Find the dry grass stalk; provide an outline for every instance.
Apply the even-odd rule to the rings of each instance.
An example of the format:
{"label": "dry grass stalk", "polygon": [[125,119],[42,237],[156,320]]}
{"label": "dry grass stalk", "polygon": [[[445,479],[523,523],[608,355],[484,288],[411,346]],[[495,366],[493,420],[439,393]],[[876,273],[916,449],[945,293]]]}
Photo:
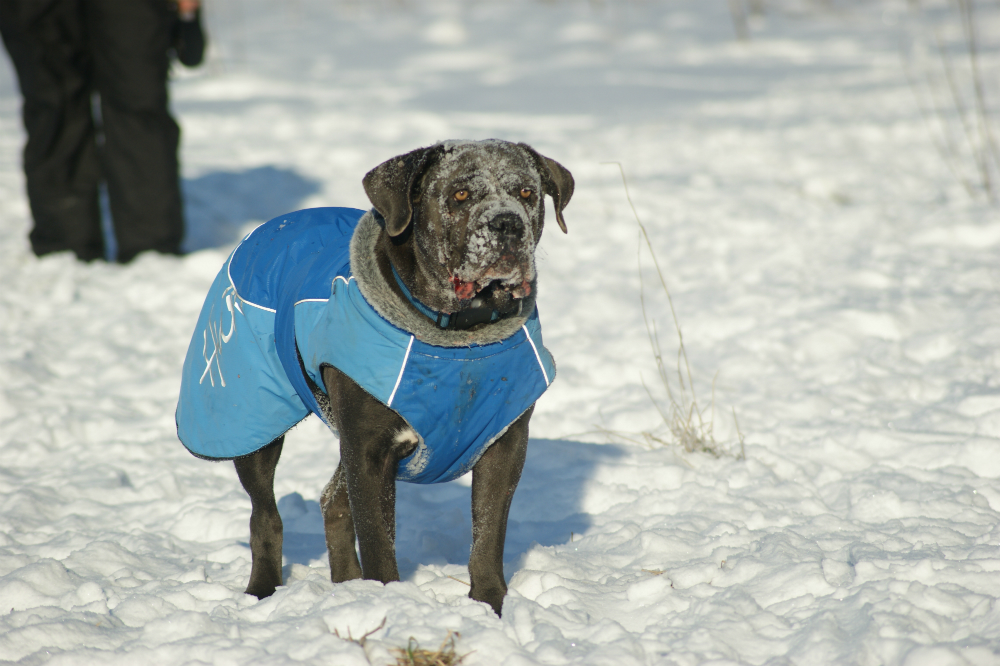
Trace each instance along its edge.
{"label": "dry grass stalk", "polygon": [[[648,314],[645,293],[645,285],[640,266],[640,300],[644,322],[657,370],[657,374],[668,398],[669,409],[664,408],[643,380],[643,386],[669,432],[673,443],[647,430],[641,433],[647,445],[676,443],[689,452],[705,452],[717,457],[727,452],[714,437],[715,377],[712,383],[712,396],[708,407],[703,409],[699,405],[683,335],[677,316],[672,297],[646,229],[639,216],[631,198],[623,168],[620,162],[604,162],[618,166],[626,197],[650,254],[664,294],[667,300],[678,342],[678,348],[674,371],[667,371],[656,322]],[[739,436],[741,458],[745,460],[745,447],[742,432]],[[676,374],[677,390],[673,388],[672,374]],[[641,263],[641,247],[639,258]]]}
{"label": "dry grass stalk", "polygon": [[446,575],[446,577],[456,581],[463,584],[463,585],[470,586],[471,588],[471,583],[467,582],[456,577],[451,575]]}
{"label": "dry grass stalk", "polygon": [[457,656],[455,652],[455,639],[459,636],[458,632],[449,631],[447,636],[436,651],[420,648],[415,638],[410,637],[406,648],[398,648],[392,649],[397,655],[396,666],[458,666],[467,655]]}
{"label": "dry grass stalk", "polygon": [[[980,50],[975,27],[974,6],[972,0],[956,0],[955,5],[962,28],[963,45],[968,57],[967,68],[957,67],[939,27],[929,28],[940,63],[941,75],[937,77],[928,66],[922,74],[931,99],[929,113],[925,108],[917,78],[907,69],[910,84],[917,95],[919,109],[927,120],[932,114],[938,120],[942,137],[933,136],[938,149],[957,178],[972,196],[981,191],[992,204],[1000,203],[1000,149],[993,126],[993,118],[986,99],[983,74],[980,63]],[[935,23],[923,14],[920,0],[911,0],[910,5],[922,23]],[[975,180],[967,176],[962,164],[967,158],[974,164],[976,176]],[[955,127],[964,140],[956,141],[954,137]],[[960,79],[967,81],[965,87]]]}
{"label": "dry grass stalk", "polygon": [[334,635],[341,639],[356,643],[364,649],[367,638],[378,631],[382,629],[385,625],[387,617],[383,617],[383,619],[379,625],[373,629],[367,632],[357,639],[353,638],[350,628],[348,628],[348,634],[346,638],[340,635],[338,630],[334,629]]}

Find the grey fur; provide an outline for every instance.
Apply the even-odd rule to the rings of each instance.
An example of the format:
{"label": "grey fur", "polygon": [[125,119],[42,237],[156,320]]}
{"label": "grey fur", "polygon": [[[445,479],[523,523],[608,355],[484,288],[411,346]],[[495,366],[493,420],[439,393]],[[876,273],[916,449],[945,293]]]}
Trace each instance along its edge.
{"label": "grey fur", "polygon": [[453,347],[488,344],[502,341],[517,332],[535,309],[536,281],[531,281],[532,293],[523,299],[521,315],[507,318],[475,330],[444,330],[416,311],[406,300],[391,289],[386,283],[376,264],[376,247],[381,229],[370,210],[360,220],[351,242],[350,253],[352,272],[364,297],[381,316],[396,326],[413,334],[422,341],[436,346]]}

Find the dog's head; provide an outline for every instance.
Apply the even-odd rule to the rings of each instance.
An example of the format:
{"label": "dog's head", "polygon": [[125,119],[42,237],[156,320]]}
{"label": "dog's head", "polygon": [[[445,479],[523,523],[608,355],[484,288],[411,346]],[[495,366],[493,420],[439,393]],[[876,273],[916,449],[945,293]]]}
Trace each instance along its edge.
{"label": "dog's head", "polygon": [[566,232],[562,212],[573,194],[574,179],[564,167],[527,146],[498,140],[444,142],[390,159],[369,172],[362,181],[368,196],[383,221],[385,241],[381,244],[403,282],[418,300],[440,312],[453,313],[483,302],[504,310],[514,301],[527,297],[534,289],[536,274],[534,253],[544,225],[544,194],[552,197],[559,227]]}

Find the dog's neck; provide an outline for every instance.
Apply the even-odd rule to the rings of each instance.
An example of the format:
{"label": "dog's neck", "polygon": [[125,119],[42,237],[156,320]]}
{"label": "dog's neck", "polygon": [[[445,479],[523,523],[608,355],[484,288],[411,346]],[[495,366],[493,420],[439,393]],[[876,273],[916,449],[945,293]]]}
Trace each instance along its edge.
{"label": "dog's neck", "polygon": [[[506,339],[518,331],[534,310],[536,289],[532,283],[531,294],[507,311],[498,311],[495,320],[493,313],[495,309],[486,302],[482,306],[469,308],[450,315],[447,324],[440,326],[437,319],[438,314],[409,294],[401,279],[394,275],[392,266],[386,253],[379,245],[382,229],[369,210],[360,220],[353,236],[350,249],[352,272],[364,297],[381,316],[396,326],[412,333],[420,340],[432,345],[450,347],[490,344]],[[417,303],[428,311],[423,312]]]}

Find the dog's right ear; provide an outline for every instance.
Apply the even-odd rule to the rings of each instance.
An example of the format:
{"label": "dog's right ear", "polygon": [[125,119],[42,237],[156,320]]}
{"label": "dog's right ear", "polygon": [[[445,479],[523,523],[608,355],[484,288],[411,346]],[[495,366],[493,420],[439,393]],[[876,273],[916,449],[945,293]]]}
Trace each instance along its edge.
{"label": "dog's right ear", "polygon": [[363,185],[367,195],[374,207],[385,220],[385,228],[390,237],[396,237],[404,232],[412,220],[414,190],[421,176],[429,165],[432,157],[440,151],[440,145],[421,148],[391,159],[372,169],[363,177]]}

